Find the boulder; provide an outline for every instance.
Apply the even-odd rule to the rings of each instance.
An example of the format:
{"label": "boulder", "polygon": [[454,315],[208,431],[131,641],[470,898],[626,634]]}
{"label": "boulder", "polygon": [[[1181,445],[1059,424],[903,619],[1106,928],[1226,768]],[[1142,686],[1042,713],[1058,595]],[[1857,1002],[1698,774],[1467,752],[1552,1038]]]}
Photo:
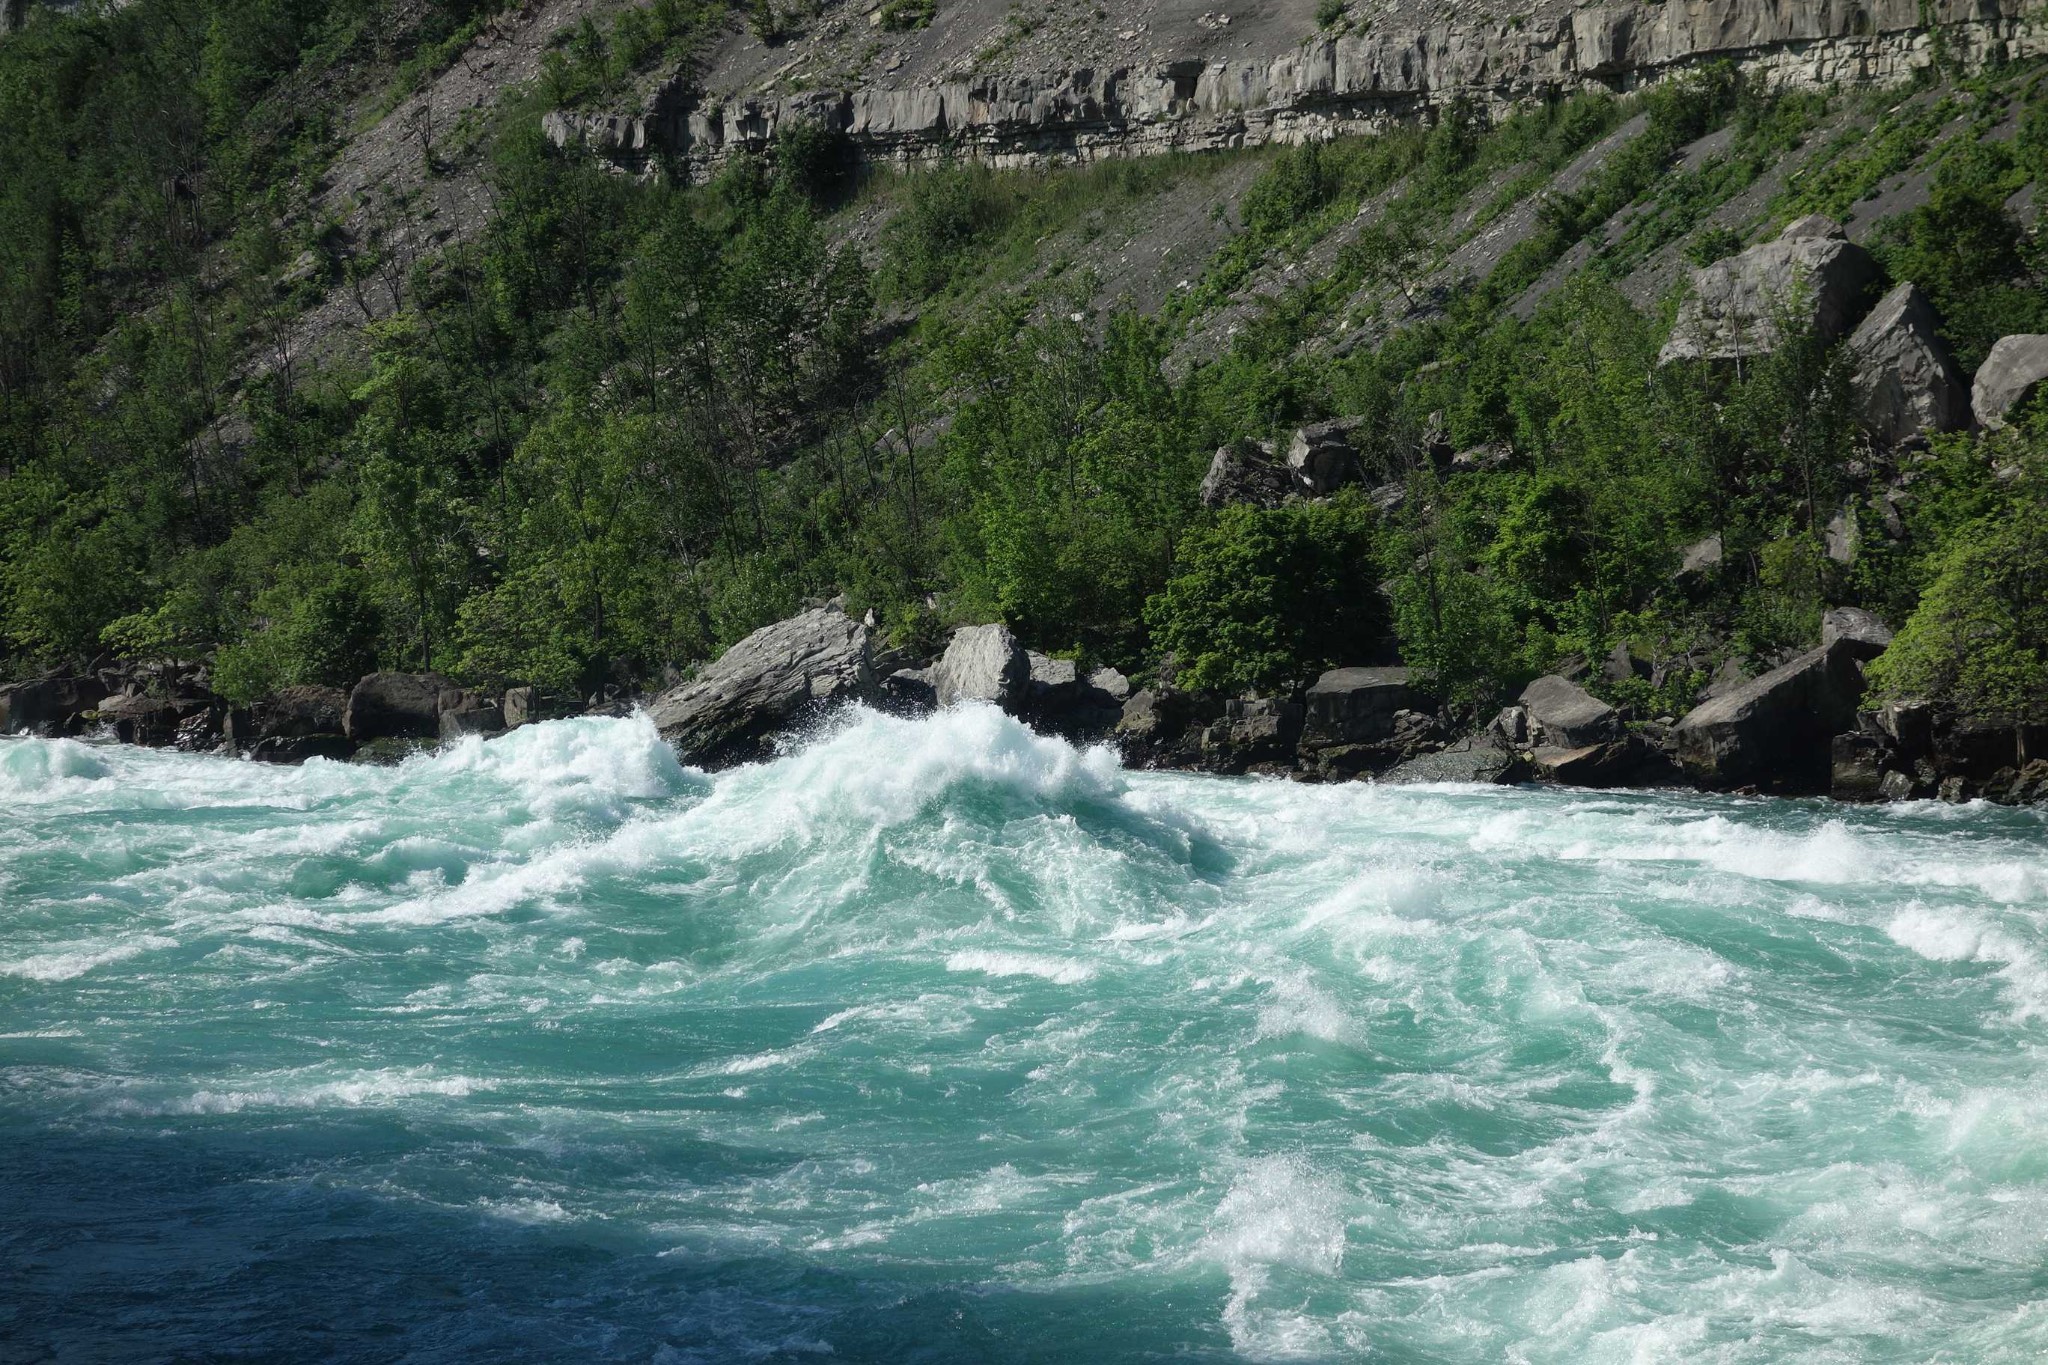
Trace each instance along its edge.
{"label": "boulder", "polygon": [[1046,714],[1068,707],[1082,690],[1077,668],[1073,660],[1055,659],[1035,651],[1027,651],[1028,678],[1024,699],[1025,709],[1037,714]]}
{"label": "boulder", "polygon": [[255,741],[244,751],[252,761],[280,764],[300,764],[314,758],[344,761],[356,752],[356,744],[344,735],[336,733],[299,736],[270,736]]}
{"label": "boulder", "polygon": [[1884,783],[1889,749],[1881,735],[1858,731],[1836,735],[1831,742],[1830,757],[1831,773],[1829,793],[1837,801],[1868,802],[1886,799]]}
{"label": "boulder", "polygon": [[764,756],[773,738],[828,706],[875,695],[868,630],[834,606],[815,608],[753,632],[704,669],[696,679],[665,691],[649,709],[660,734],[687,760],[708,767],[724,766]]}
{"label": "boulder", "polygon": [[1663,775],[1664,762],[1653,747],[1631,735],[1616,739],[1572,748],[1539,747],[1529,755],[1534,778],[1573,787],[1606,788],[1645,783]]}
{"label": "boulder", "polygon": [[1718,532],[1682,549],[1679,577],[1705,577],[1719,568],[1724,558],[1723,540]]}
{"label": "boulder", "polygon": [[1816,215],[1789,225],[1779,238],[1693,271],[1691,288],[1682,303],[1670,337],[1658,356],[1660,365],[1680,361],[1730,361],[1772,352],[1779,343],[1779,319],[1784,310],[1795,308],[1824,344],[1839,340],[1863,313],[1867,294],[1880,277],[1879,266],[1866,250],[1844,239],[1840,227]]}
{"label": "boulder", "polygon": [[2048,335],[2030,334],[2006,336],[1997,341],[1974,377],[1971,401],[1976,420],[1988,429],[1997,430],[2003,427],[2009,414],[2033,398],[2048,375]]}
{"label": "boulder", "polygon": [[0,733],[25,732],[42,735],[73,734],[82,727],[82,717],[107,698],[110,689],[98,678],[57,675],[14,683],[0,688]]}
{"label": "boulder", "polygon": [[1120,708],[1131,695],[1129,679],[1117,669],[1104,666],[1091,671],[1086,681],[1088,689],[1101,693],[1114,702]]}
{"label": "boulder", "polygon": [[943,656],[928,671],[939,707],[966,701],[990,702],[1010,710],[1026,700],[1033,677],[1029,656],[1007,627],[997,624],[962,627],[955,632]]}
{"label": "boulder", "polygon": [[482,704],[444,711],[440,717],[440,737],[443,742],[451,742],[468,735],[491,736],[503,733],[507,728],[502,708],[496,705]]}
{"label": "boulder", "polygon": [[1242,772],[1255,765],[1277,765],[1291,763],[1302,732],[1303,708],[1299,703],[1277,698],[1230,699],[1224,703],[1223,716],[1203,733],[1202,748],[1209,765],[1222,772]]}
{"label": "boulder", "polygon": [[1296,429],[1286,456],[1286,467],[1301,490],[1313,496],[1324,496],[1359,478],[1358,456],[1349,434],[1359,425],[1359,418],[1346,418],[1312,424]]}
{"label": "boulder", "polygon": [[350,696],[338,688],[308,685],[289,687],[230,713],[224,728],[226,738],[239,747],[252,745],[264,739],[346,735],[344,718]]}
{"label": "boulder", "polygon": [[507,690],[501,704],[505,729],[516,729],[541,719],[542,702],[538,689],[530,686],[511,688]]}
{"label": "boulder", "polygon": [[1421,783],[1472,783],[1508,785],[1528,780],[1531,772],[1528,763],[1519,753],[1488,733],[1464,738],[1436,752],[1420,755],[1402,762],[1381,775],[1377,781],[1397,785]]}
{"label": "boulder", "polygon": [[1842,640],[1857,658],[1867,661],[1883,654],[1892,641],[1893,633],[1885,623],[1873,613],[1858,607],[1835,607],[1827,610],[1823,618],[1821,640],[1823,648]]}
{"label": "boulder", "polygon": [[457,684],[437,673],[380,672],[366,676],[351,690],[343,717],[343,732],[359,745],[374,739],[437,739],[440,734],[440,717],[444,711],[463,707],[468,696]]}
{"label": "boulder", "polygon": [[1600,674],[1603,679],[1611,683],[1620,683],[1636,678],[1648,679],[1653,675],[1654,667],[1650,661],[1636,656],[1626,641],[1615,645],[1601,664]]}
{"label": "boulder", "polygon": [[1217,450],[1201,484],[1200,497],[1204,505],[1213,508],[1235,503],[1247,503],[1264,507],[1277,506],[1298,489],[1293,474],[1284,466],[1274,463],[1270,445],[1248,440],[1240,440]]}
{"label": "boulder", "polygon": [[1906,282],[1886,295],[1848,338],[1847,350],[1854,369],[1853,384],[1860,425],[1872,442],[1894,447],[1918,436],[1967,428],[1970,418],[1970,391],[1939,334],[1939,319],[1932,305],[1912,282]]}
{"label": "boulder", "polygon": [[1301,743],[1303,748],[1323,748],[1344,745],[1380,743],[1393,737],[1396,713],[1416,707],[1420,699],[1412,688],[1410,670],[1398,667],[1332,669],[1322,674],[1305,695]]}
{"label": "boulder", "polygon": [[892,709],[912,714],[922,713],[937,708],[936,692],[927,669],[898,668],[881,681],[882,698],[891,705]]}
{"label": "boulder", "polygon": [[1689,777],[1702,786],[1716,788],[1751,786],[1789,791],[1821,792],[1828,788],[1831,737],[1852,727],[1864,684],[1855,645],[1839,639],[1697,706],[1673,731],[1678,758]]}
{"label": "boulder", "polygon": [[1573,750],[1618,740],[1624,735],[1621,721],[1615,709],[1561,676],[1549,675],[1533,680],[1522,692],[1519,701],[1527,716],[1528,731],[1538,747]]}

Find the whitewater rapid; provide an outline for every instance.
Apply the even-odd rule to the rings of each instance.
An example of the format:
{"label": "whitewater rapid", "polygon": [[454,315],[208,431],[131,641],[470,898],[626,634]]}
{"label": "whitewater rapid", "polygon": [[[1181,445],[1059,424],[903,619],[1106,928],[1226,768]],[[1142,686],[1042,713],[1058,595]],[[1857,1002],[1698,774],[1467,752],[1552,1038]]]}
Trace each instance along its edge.
{"label": "whitewater rapid", "polygon": [[141,1360],[230,1354],[328,1359],[771,1360],[2032,1361],[2048,1357],[2048,846],[2039,813],[1929,804],[1866,808],[1688,795],[1300,784],[1125,772],[1111,754],[1037,736],[990,708],[909,721],[854,711],[776,761],[710,776],[681,766],[644,719],[557,721],[379,768],[314,761],[298,769],[56,740],[0,740],[0,1326],[0,1357]]}

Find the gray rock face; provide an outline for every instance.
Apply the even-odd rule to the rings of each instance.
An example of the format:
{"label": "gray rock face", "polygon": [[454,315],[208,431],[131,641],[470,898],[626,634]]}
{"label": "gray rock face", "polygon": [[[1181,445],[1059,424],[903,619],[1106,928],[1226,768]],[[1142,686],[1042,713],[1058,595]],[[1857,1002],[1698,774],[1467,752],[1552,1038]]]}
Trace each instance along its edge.
{"label": "gray rock face", "polygon": [[1997,430],[2004,426],[2009,414],[2035,396],[2044,379],[2048,379],[2048,335],[2025,334],[2003,337],[1994,346],[1974,377],[1972,405],[1977,421],[1988,429]]}
{"label": "gray rock face", "polygon": [[1519,697],[1533,741],[1540,747],[1573,750],[1614,741],[1622,737],[1622,727],[1615,709],[1564,678],[1551,674],[1532,681]]}
{"label": "gray rock face", "polygon": [[1092,671],[1086,681],[1089,688],[1102,694],[1117,704],[1119,708],[1129,699],[1131,692],[1129,679],[1120,671],[1111,667],[1101,667]]}
{"label": "gray rock face", "polygon": [[1793,791],[1824,791],[1828,788],[1831,737],[1852,728],[1864,683],[1854,644],[1838,640],[1697,706],[1673,731],[1679,761],[1689,777],[1703,786],[1726,788],[1755,785]]}
{"label": "gray rock face", "polygon": [[1862,660],[1874,659],[1886,651],[1893,638],[1893,632],[1880,618],[1865,609],[1853,607],[1836,607],[1828,610],[1823,617],[1821,640],[1824,649],[1840,641],[1856,657]]}
{"label": "gray rock face", "polygon": [[1344,745],[1381,743],[1393,737],[1396,713],[1416,707],[1419,699],[1411,686],[1410,670],[1400,667],[1334,669],[1322,674],[1306,693],[1301,743],[1304,748],[1323,748]]}
{"label": "gray rock face", "polygon": [[1072,660],[1055,659],[1035,651],[1027,651],[1029,679],[1026,691],[1026,700],[1030,709],[1041,712],[1059,709],[1071,704],[1081,687],[1077,666]]}
{"label": "gray rock face", "polygon": [[1681,577],[1702,577],[1719,568],[1724,558],[1723,539],[1717,532],[1685,548],[1681,553],[1681,566],[1679,572]]}
{"label": "gray rock face", "polygon": [[1769,353],[1779,345],[1779,317],[1791,310],[1827,344],[1840,339],[1862,314],[1870,286],[1880,277],[1877,263],[1866,251],[1836,235],[1829,235],[1807,218],[1787,228],[1788,235],[1692,271],[1692,284],[1658,361],[1727,361]]}
{"label": "gray rock face", "polygon": [[[1715,0],[1685,5],[1622,2],[1582,6],[1537,0],[1509,14],[1439,3],[1396,3],[1342,36],[1309,36],[1306,9],[1259,29],[1259,15],[1241,12],[1226,34],[1197,3],[1146,6],[1142,16],[1125,6],[1097,10],[1097,20],[1063,12],[1054,22],[1067,32],[1056,52],[1038,48],[1036,72],[966,74],[960,55],[968,34],[1001,24],[1001,7],[961,1],[926,33],[891,40],[911,58],[899,87],[766,93],[788,64],[735,43],[726,60],[678,78],[635,114],[551,114],[545,130],[559,144],[582,144],[635,168],[658,150],[681,161],[700,179],[734,155],[767,151],[787,125],[810,122],[842,134],[861,158],[908,163],[969,156],[1003,166],[1312,140],[1339,132],[1370,131],[1463,97],[1498,109],[1539,92],[1570,92],[1595,81],[1624,89],[1652,83],[1665,71],[1725,54],[1773,85],[1811,88],[1903,81],[1935,60],[1928,21],[1946,26],[1945,47],[1958,61],[1981,62],[1990,51],[2024,45],[2018,0],[1878,0],[1843,6]],[[861,69],[869,30],[856,23],[834,49],[813,55],[813,70]],[[1133,55],[1130,29],[1150,30],[1148,55]],[[1204,27],[1219,29],[1214,46],[1199,41]]]}
{"label": "gray rock face", "polygon": [[1008,628],[999,624],[963,627],[955,632],[943,656],[928,670],[938,706],[945,707],[964,701],[986,701],[1008,709],[1023,703],[1032,681],[1030,658]]}
{"label": "gray rock face", "polygon": [[1277,506],[1297,490],[1296,480],[1287,468],[1273,462],[1271,449],[1249,440],[1241,440],[1217,449],[1200,488],[1200,498],[1204,505],[1212,508],[1234,503],[1248,503],[1263,507]]}
{"label": "gray rock face", "polygon": [[725,766],[763,756],[772,738],[826,706],[875,695],[868,631],[835,607],[815,608],[752,633],[703,670],[697,678],[664,692],[649,709],[660,734],[688,761],[707,767]]}
{"label": "gray rock face", "polygon": [[1860,424],[1871,441],[1892,447],[1918,436],[1961,429],[1970,424],[1970,393],[1938,333],[1939,319],[1933,307],[1915,285],[1907,281],[1886,295],[1848,338],[1847,347],[1854,365],[1854,384]]}
{"label": "gray rock face", "polygon": [[440,735],[440,717],[444,711],[464,707],[468,695],[450,679],[435,673],[410,673],[382,672],[366,676],[351,690],[343,718],[343,732],[357,744],[376,739],[437,739]]}
{"label": "gray rock face", "polygon": [[1358,457],[1349,435],[1358,423],[1357,419],[1336,419],[1298,428],[1290,443],[1286,458],[1287,468],[1303,491],[1313,496],[1325,496],[1358,479]]}

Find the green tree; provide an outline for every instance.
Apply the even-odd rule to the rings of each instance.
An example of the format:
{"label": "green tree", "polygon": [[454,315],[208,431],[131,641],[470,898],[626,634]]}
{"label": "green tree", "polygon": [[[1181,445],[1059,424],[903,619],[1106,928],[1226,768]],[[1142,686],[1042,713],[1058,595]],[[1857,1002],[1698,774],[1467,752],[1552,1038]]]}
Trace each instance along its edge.
{"label": "green tree", "polygon": [[1375,522],[1366,503],[1349,494],[1326,502],[1291,501],[1273,510],[1233,504],[1191,528],[1182,538],[1177,572],[1146,609],[1156,646],[1176,656],[1179,684],[1193,691],[1286,691],[1304,686],[1325,668],[1366,658],[1385,635],[1386,615],[1375,581]]}

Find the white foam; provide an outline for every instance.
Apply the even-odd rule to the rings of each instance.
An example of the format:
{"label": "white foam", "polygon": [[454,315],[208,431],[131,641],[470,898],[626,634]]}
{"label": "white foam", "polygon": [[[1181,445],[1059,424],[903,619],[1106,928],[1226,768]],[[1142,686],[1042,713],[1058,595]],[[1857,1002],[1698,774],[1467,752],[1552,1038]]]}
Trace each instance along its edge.
{"label": "white foam", "polygon": [[2017,1021],[2048,1017],[2048,975],[2035,951],[2010,933],[1967,916],[1914,904],[1895,914],[1885,928],[1889,938],[1927,960],[1941,963],[1972,962],[2000,964],[1996,975],[2006,983]]}
{"label": "white foam", "polygon": [[262,1084],[223,1089],[202,1089],[185,1096],[158,1102],[121,1099],[108,1107],[116,1113],[166,1115],[224,1115],[265,1108],[307,1109],[368,1107],[422,1097],[461,1098],[494,1088],[495,1082],[458,1074],[444,1075],[429,1067],[372,1070],[329,1080],[305,1080],[305,1073],[284,1073]]}
{"label": "white foam", "polygon": [[947,970],[953,972],[976,972],[995,977],[1031,976],[1062,985],[1074,985],[1087,981],[1095,975],[1095,968],[1090,964],[1070,959],[998,950],[961,950],[950,955],[945,962]]}
{"label": "white foam", "polygon": [[56,982],[72,980],[100,967],[131,959],[146,952],[178,946],[177,940],[157,935],[144,935],[133,940],[109,945],[99,944],[76,945],[59,951],[47,952],[0,963],[0,975],[13,976],[33,981]]}

